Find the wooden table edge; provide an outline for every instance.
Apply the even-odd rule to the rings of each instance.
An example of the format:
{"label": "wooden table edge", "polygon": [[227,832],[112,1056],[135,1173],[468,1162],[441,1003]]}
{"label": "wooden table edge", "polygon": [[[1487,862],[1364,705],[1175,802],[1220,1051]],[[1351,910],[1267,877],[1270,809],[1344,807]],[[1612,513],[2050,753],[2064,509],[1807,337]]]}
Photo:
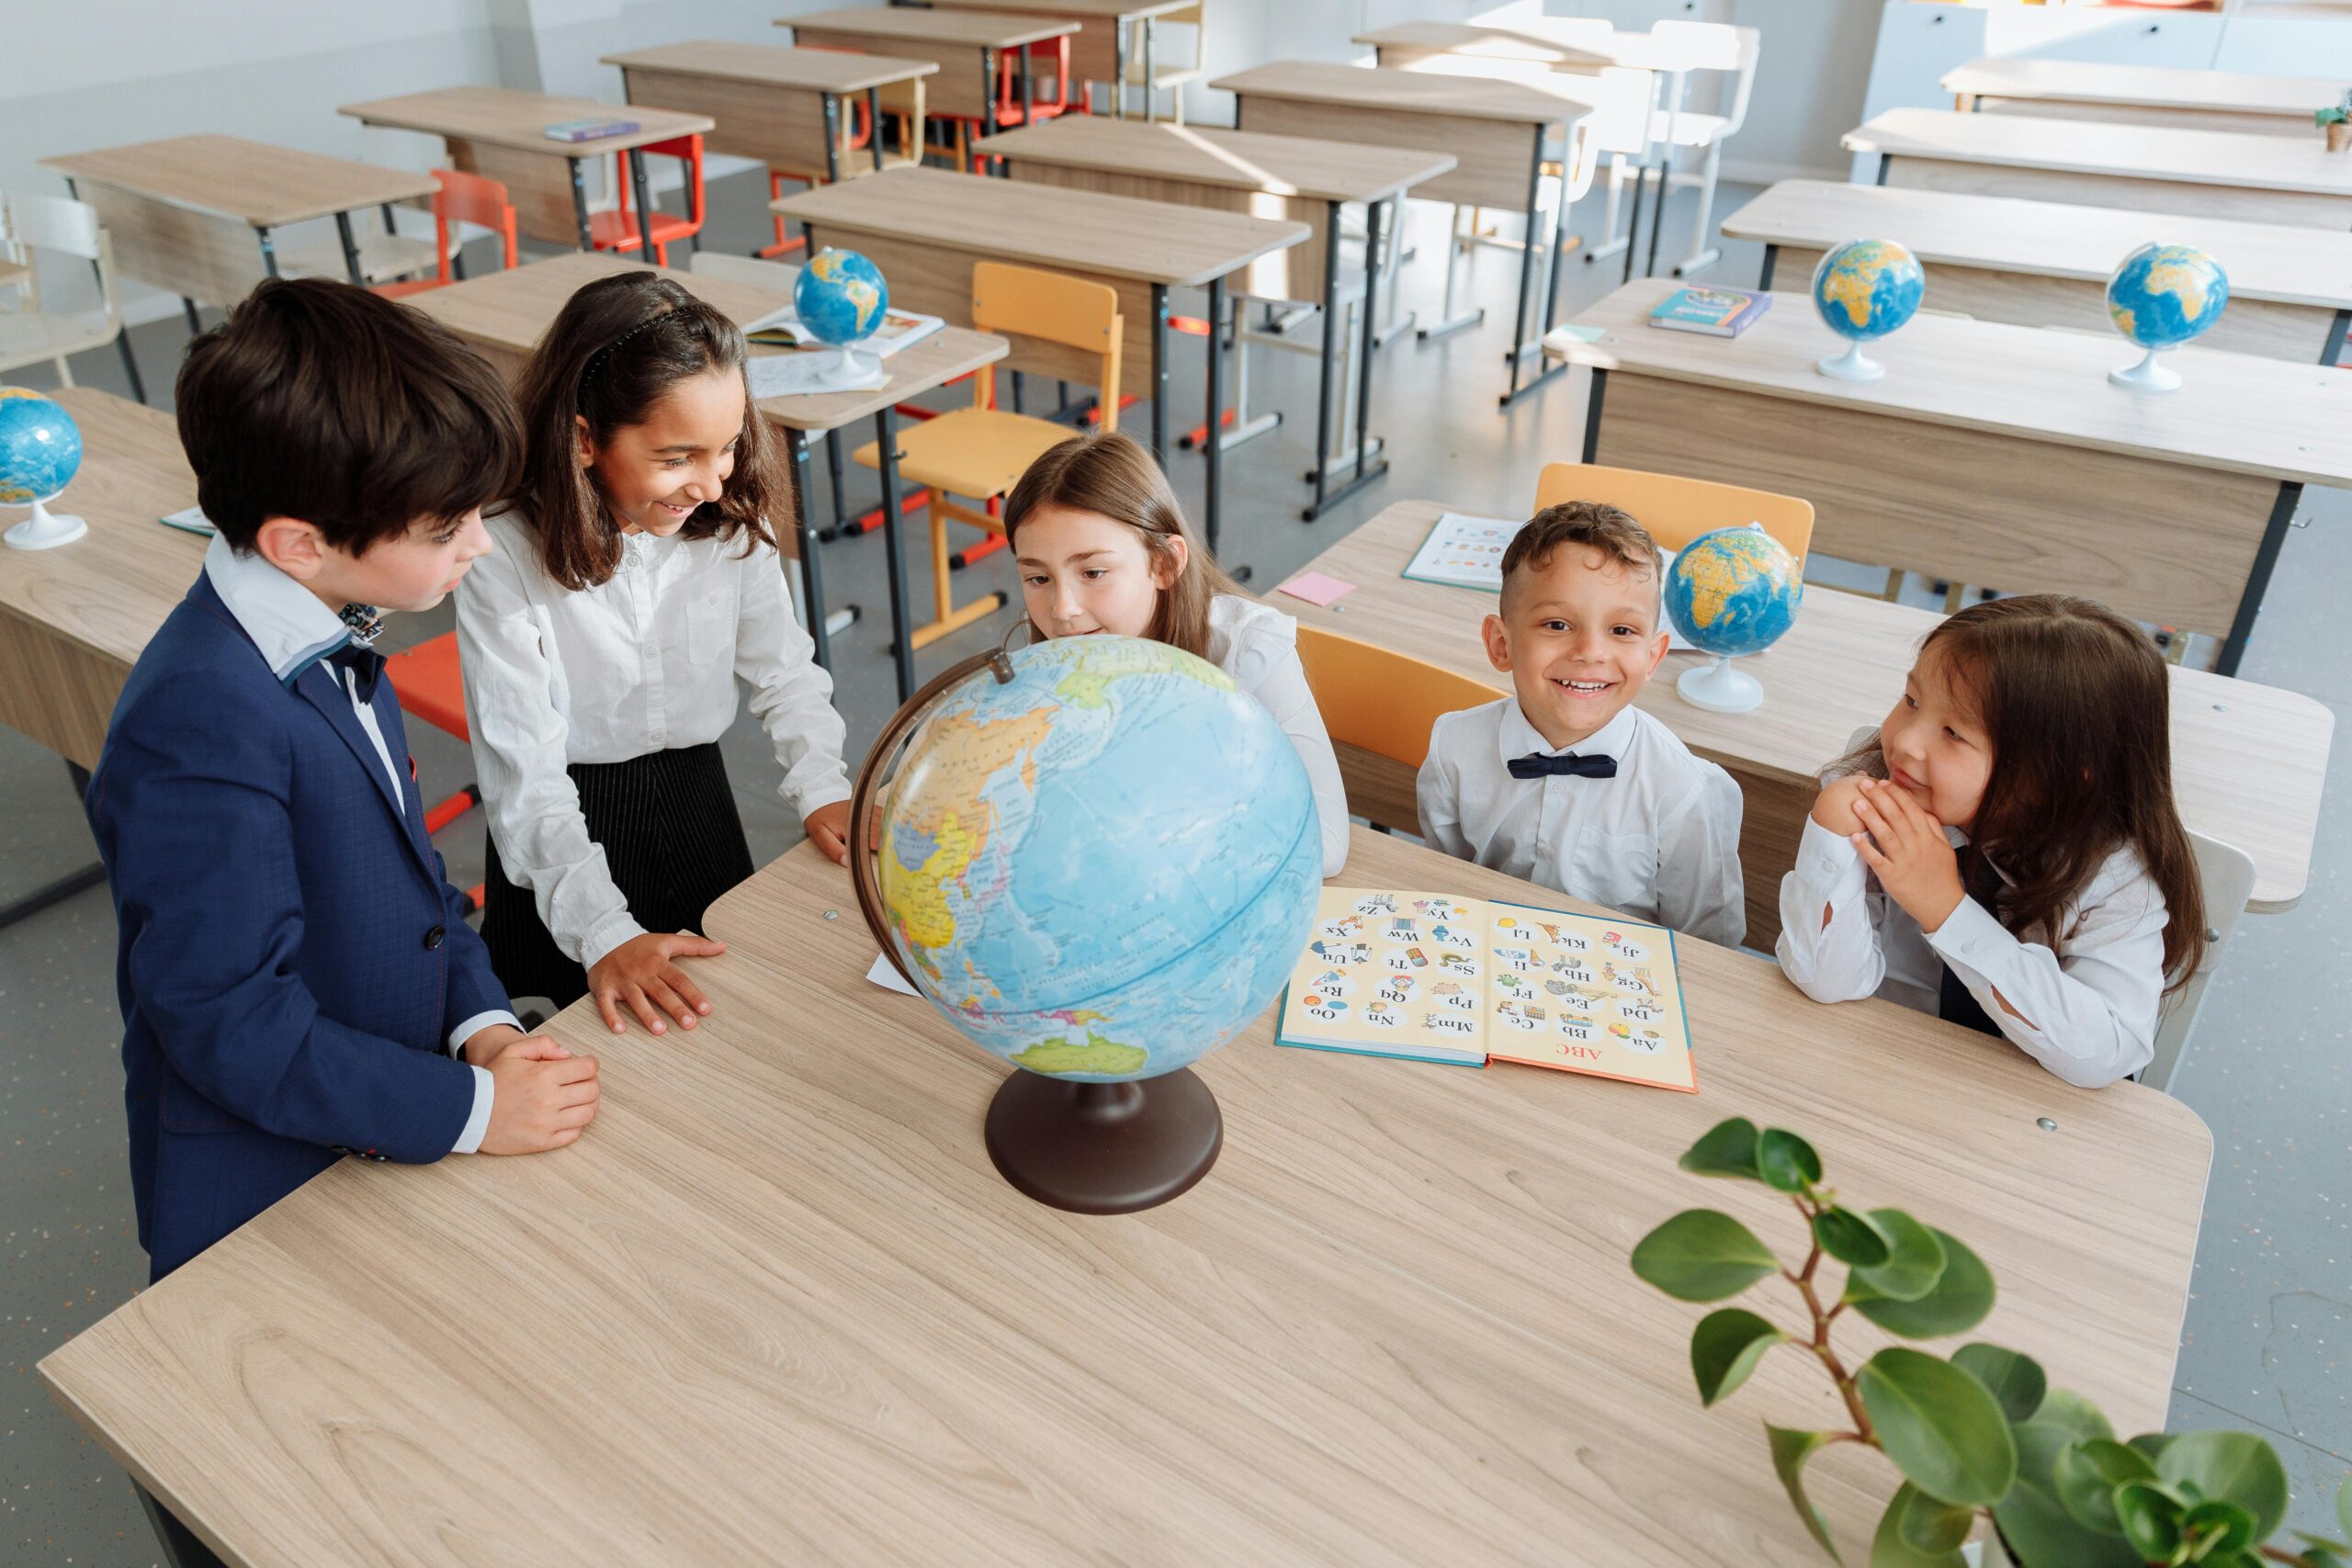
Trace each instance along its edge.
{"label": "wooden table edge", "polygon": [[441,138],[445,142],[453,139],[530,152],[543,152],[573,160],[622,152],[682,135],[707,134],[717,128],[710,116],[627,104],[602,106],[616,118],[629,110],[669,117],[670,122],[657,129],[641,123],[638,130],[577,142],[560,141],[541,136],[535,138],[453,130],[444,126],[429,126],[411,118],[388,118],[368,112],[369,104],[339,107],[337,113],[368,125]]}
{"label": "wooden table edge", "polygon": [[[802,434],[821,434],[844,427],[904,400],[920,395],[977,369],[1003,360],[1011,353],[1011,342],[1001,336],[975,329],[949,326],[940,330],[941,334],[956,332],[984,341],[973,353],[958,359],[951,368],[944,368],[920,385],[900,387],[891,383],[865,393],[822,392],[814,397],[866,397],[872,403],[839,419],[825,423],[801,423],[788,417],[789,411],[775,407],[809,394],[790,394],[754,400],[754,406],[768,422]],[[923,345],[920,340],[900,352],[911,353]]]}
{"label": "wooden table edge", "polygon": [[[1851,152],[1996,168],[2008,167],[2045,173],[2202,186],[2253,192],[2352,199],[2352,165],[2341,184],[2297,174],[2272,174],[2265,170],[2223,172],[2094,163],[2017,152],[1996,153],[1975,148],[1911,144],[1909,137],[1896,139],[1904,144],[1888,146],[1883,137],[1871,137],[1865,124],[1841,135],[1841,147]],[[2289,139],[2271,134],[2210,131],[2208,135],[2244,134],[2248,140],[2290,145]],[[2044,118],[2042,124],[2114,126],[2116,121],[2064,121]]]}
{"label": "wooden table edge", "polygon": [[[385,190],[342,205],[311,205],[289,208],[258,218],[155,192],[105,175],[66,167],[72,160],[85,154],[59,154],[37,160],[37,164],[79,183],[100,186],[157,205],[239,223],[256,230],[272,229],[400,201],[432,197],[440,187],[433,176],[352,160],[333,159],[329,154],[307,154],[382,173],[388,179]],[[402,183],[396,191],[390,187],[395,180]],[[277,151],[302,151],[298,149],[273,148]]]}
{"label": "wooden table edge", "polygon": [[[1377,104],[1361,99],[1245,85],[1231,85],[1248,72],[1242,72],[1207,84],[1212,89],[1227,91],[1238,97],[1256,96],[1272,100],[1300,102],[1410,115],[1430,115],[1449,118],[1483,119],[1503,124],[1560,126],[1564,130],[1591,115],[1593,107],[1567,98],[1552,99],[1555,110],[1539,116],[1530,112],[1493,112],[1461,107],[1435,109],[1392,102]],[[1468,82],[1482,78],[1462,78]]]}
{"label": "wooden table edge", "polygon": [[[1298,199],[1343,202],[1379,201],[1453,171],[1460,162],[1454,154],[1429,153],[1433,161],[1406,175],[1376,186],[1356,186],[1344,193],[1313,187],[1273,190],[1266,181],[1202,178],[1154,170],[1136,170],[1119,164],[1036,153],[1026,148],[1010,149],[996,145],[1012,141],[1024,131],[1063,122],[1058,119],[1035,127],[996,133],[971,144],[976,153],[991,152],[1009,162],[1023,161],[1091,172],[1132,174],[1135,177],[1281,196]],[[1170,122],[1112,121],[1118,124],[1165,124],[1171,130],[1224,129],[1227,128],[1175,127]]]}
{"label": "wooden table edge", "polygon": [[[938,62],[876,55],[846,55],[840,58],[871,68],[835,85],[779,82],[752,74],[714,71],[645,58],[667,46],[650,46],[646,49],[600,56],[599,63],[621,69],[634,69],[768,87],[786,91],[855,93],[935,74],[943,69]],[[692,39],[677,41],[741,45],[743,40]],[[798,45],[761,45],[755,47],[795,48]]]}
{"label": "wooden table edge", "polygon": [[[1054,20],[1041,17],[1034,28],[993,35],[992,42],[968,43],[959,39],[944,40],[939,47],[1002,50],[1012,49],[1079,34],[1085,25],[1079,19]],[[818,19],[844,14],[838,10],[771,19],[771,26],[796,29],[804,24],[821,33],[837,32],[905,40],[906,33],[865,31],[851,22]],[[954,6],[944,8],[944,14],[962,17],[996,15],[1012,16],[1022,13],[977,11]],[[912,8],[888,5],[848,8],[881,12]]]}

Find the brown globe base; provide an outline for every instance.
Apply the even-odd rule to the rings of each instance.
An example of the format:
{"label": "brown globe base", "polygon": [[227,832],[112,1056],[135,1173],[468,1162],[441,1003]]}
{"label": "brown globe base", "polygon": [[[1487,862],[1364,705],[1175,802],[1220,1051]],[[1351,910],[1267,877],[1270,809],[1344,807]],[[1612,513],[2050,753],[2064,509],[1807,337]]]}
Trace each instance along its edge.
{"label": "brown globe base", "polygon": [[1069,1082],[1021,1069],[1006,1079],[991,1101],[985,1125],[986,1146],[999,1171],[1012,1187],[1039,1202],[1071,1212],[1100,1214],[1132,1213],[1167,1201],[1185,1192],[1209,1170],[1222,1147],[1222,1115],[1210,1090],[1189,1068],[1143,1080],[1104,1084]]}

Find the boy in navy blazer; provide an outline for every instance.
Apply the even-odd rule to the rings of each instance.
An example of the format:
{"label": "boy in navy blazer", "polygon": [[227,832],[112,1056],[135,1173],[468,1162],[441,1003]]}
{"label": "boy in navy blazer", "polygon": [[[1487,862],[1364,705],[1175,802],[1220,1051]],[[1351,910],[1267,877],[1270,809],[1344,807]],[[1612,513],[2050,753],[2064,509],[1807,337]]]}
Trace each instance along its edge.
{"label": "boy in navy blazer", "polygon": [[372,648],[379,611],[431,608],[491,546],[479,509],[511,487],[520,461],[520,424],[508,393],[484,363],[428,318],[343,283],[266,281],[189,350],[175,388],[178,427],[204,512],[218,529],[198,580],[141,656],[123,690],[85,802],[116,901],[131,1174],[141,1239],[158,1280],[345,1154],[418,1164],[455,1153],[534,1153],[574,1141],[597,1109],[596,1062],[521,1030],[426,832],[396,698]]}

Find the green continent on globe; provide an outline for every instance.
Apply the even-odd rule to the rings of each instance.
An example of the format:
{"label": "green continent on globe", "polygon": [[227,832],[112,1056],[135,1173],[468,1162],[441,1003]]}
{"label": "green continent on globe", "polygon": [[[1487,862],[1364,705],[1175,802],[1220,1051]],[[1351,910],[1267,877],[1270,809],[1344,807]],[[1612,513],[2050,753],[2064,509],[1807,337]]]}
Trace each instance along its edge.
{"label": "green continent on globe", "polygon": [[1821,297],[1842,307],[1856,329],[1867,329],[1871,318],[1875,279],[1886,262],[1884,248],[1874,243],[1851,248],[1832,266],[1822,281]]}
{"label": "green continent on globe", "polygon": [[1708,551],[1693,561],[1690,574],[1692,592],[1691,613],[1699,627],[1711,627],[1741,587],[1745,575],[1757,570],[1753,548],[1735,538],[1721,541],[1721,549]]}
{"label": "green continent on globe", "polygon": [[857,325],[861,332],[870,330],[879,303],[879,296],[873,285],[862,279],[854,279],[843,285],[843,290],[855,308]]}
{"label": "green continent on globe", "polygon": [[1091,1073],[1117,1075],[1133,1074],[1144,1066],[1148,1053],[1141,1048],[1120,1043],[1090,1030],[1084,1046],[1058,1039],[1043,1040],[1012,1055],[1011,1060],[1030,1070],[1043,1074]]}
{"label": "green continent on globe", "polygon": [[1073,706],[1084,709],[1100,709],[1109,706],[1109,689],[1114,682],[1140,676],[1181,676],[1227,692],[1238,689],[1227,673],[1204,661],[1177,661],[1165,658],[1166,645],[1144,639],[1123,639],[1105,644],[1102,654],[1067,674],[1055,687],[1056,695]]}
{"label": "green continent on globe", "polygon": [[956,928],[946,894],[949,885],[959,880],[988,842],[996,812],[981,792],[992,776],[1018,762],[1025,783],[1034,788],[1035,750],[1051,736],[1053,716],[1048,708],[986,721],[966,712],[944,713],[934,723],[941,742],[933,752],[939,760],[940,803],[911,821],[914,834],[930,847],[919,864],[907,864],[896,844],[881,857],[880,876],[885,904],[906,941],[912,959],[936,977],[940,973],[934,953],[956,942]]}

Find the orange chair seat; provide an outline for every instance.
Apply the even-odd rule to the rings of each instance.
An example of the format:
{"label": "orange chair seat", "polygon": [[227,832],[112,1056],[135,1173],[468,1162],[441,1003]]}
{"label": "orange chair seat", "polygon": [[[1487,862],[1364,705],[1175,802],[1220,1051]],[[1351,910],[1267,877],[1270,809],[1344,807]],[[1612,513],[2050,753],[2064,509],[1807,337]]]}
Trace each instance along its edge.
{"label": "orange chair seat", "polygon": [[[634,212],[607,210],[591,215],[591,235],[595,249],[619,251],[639,248],[641,244]],[[656,212],[652,225],[652,239],[657,247],[695,235],[700,226],[691,220],[673,213]]]}
{"label": "orange chair seat", "polygon": [[[962,496],[990,497],[1009,492],[1034,460],[1071,435],[1070,428],[1046,420],[994,409],[962,409],[944,417],[909,425],[899,432],[899,457],[897,468],[903,482]],[[869,443],[855,450],[854,461],[866,468],[879,468],[878,444]]]}
{"label": "orange chair seat", "polygon": [[469,740],[458,649],[455,632],[440,635],[411,649],[390,655],[386,661],[386,674],[392,682],[403,711],[465,742]]}

